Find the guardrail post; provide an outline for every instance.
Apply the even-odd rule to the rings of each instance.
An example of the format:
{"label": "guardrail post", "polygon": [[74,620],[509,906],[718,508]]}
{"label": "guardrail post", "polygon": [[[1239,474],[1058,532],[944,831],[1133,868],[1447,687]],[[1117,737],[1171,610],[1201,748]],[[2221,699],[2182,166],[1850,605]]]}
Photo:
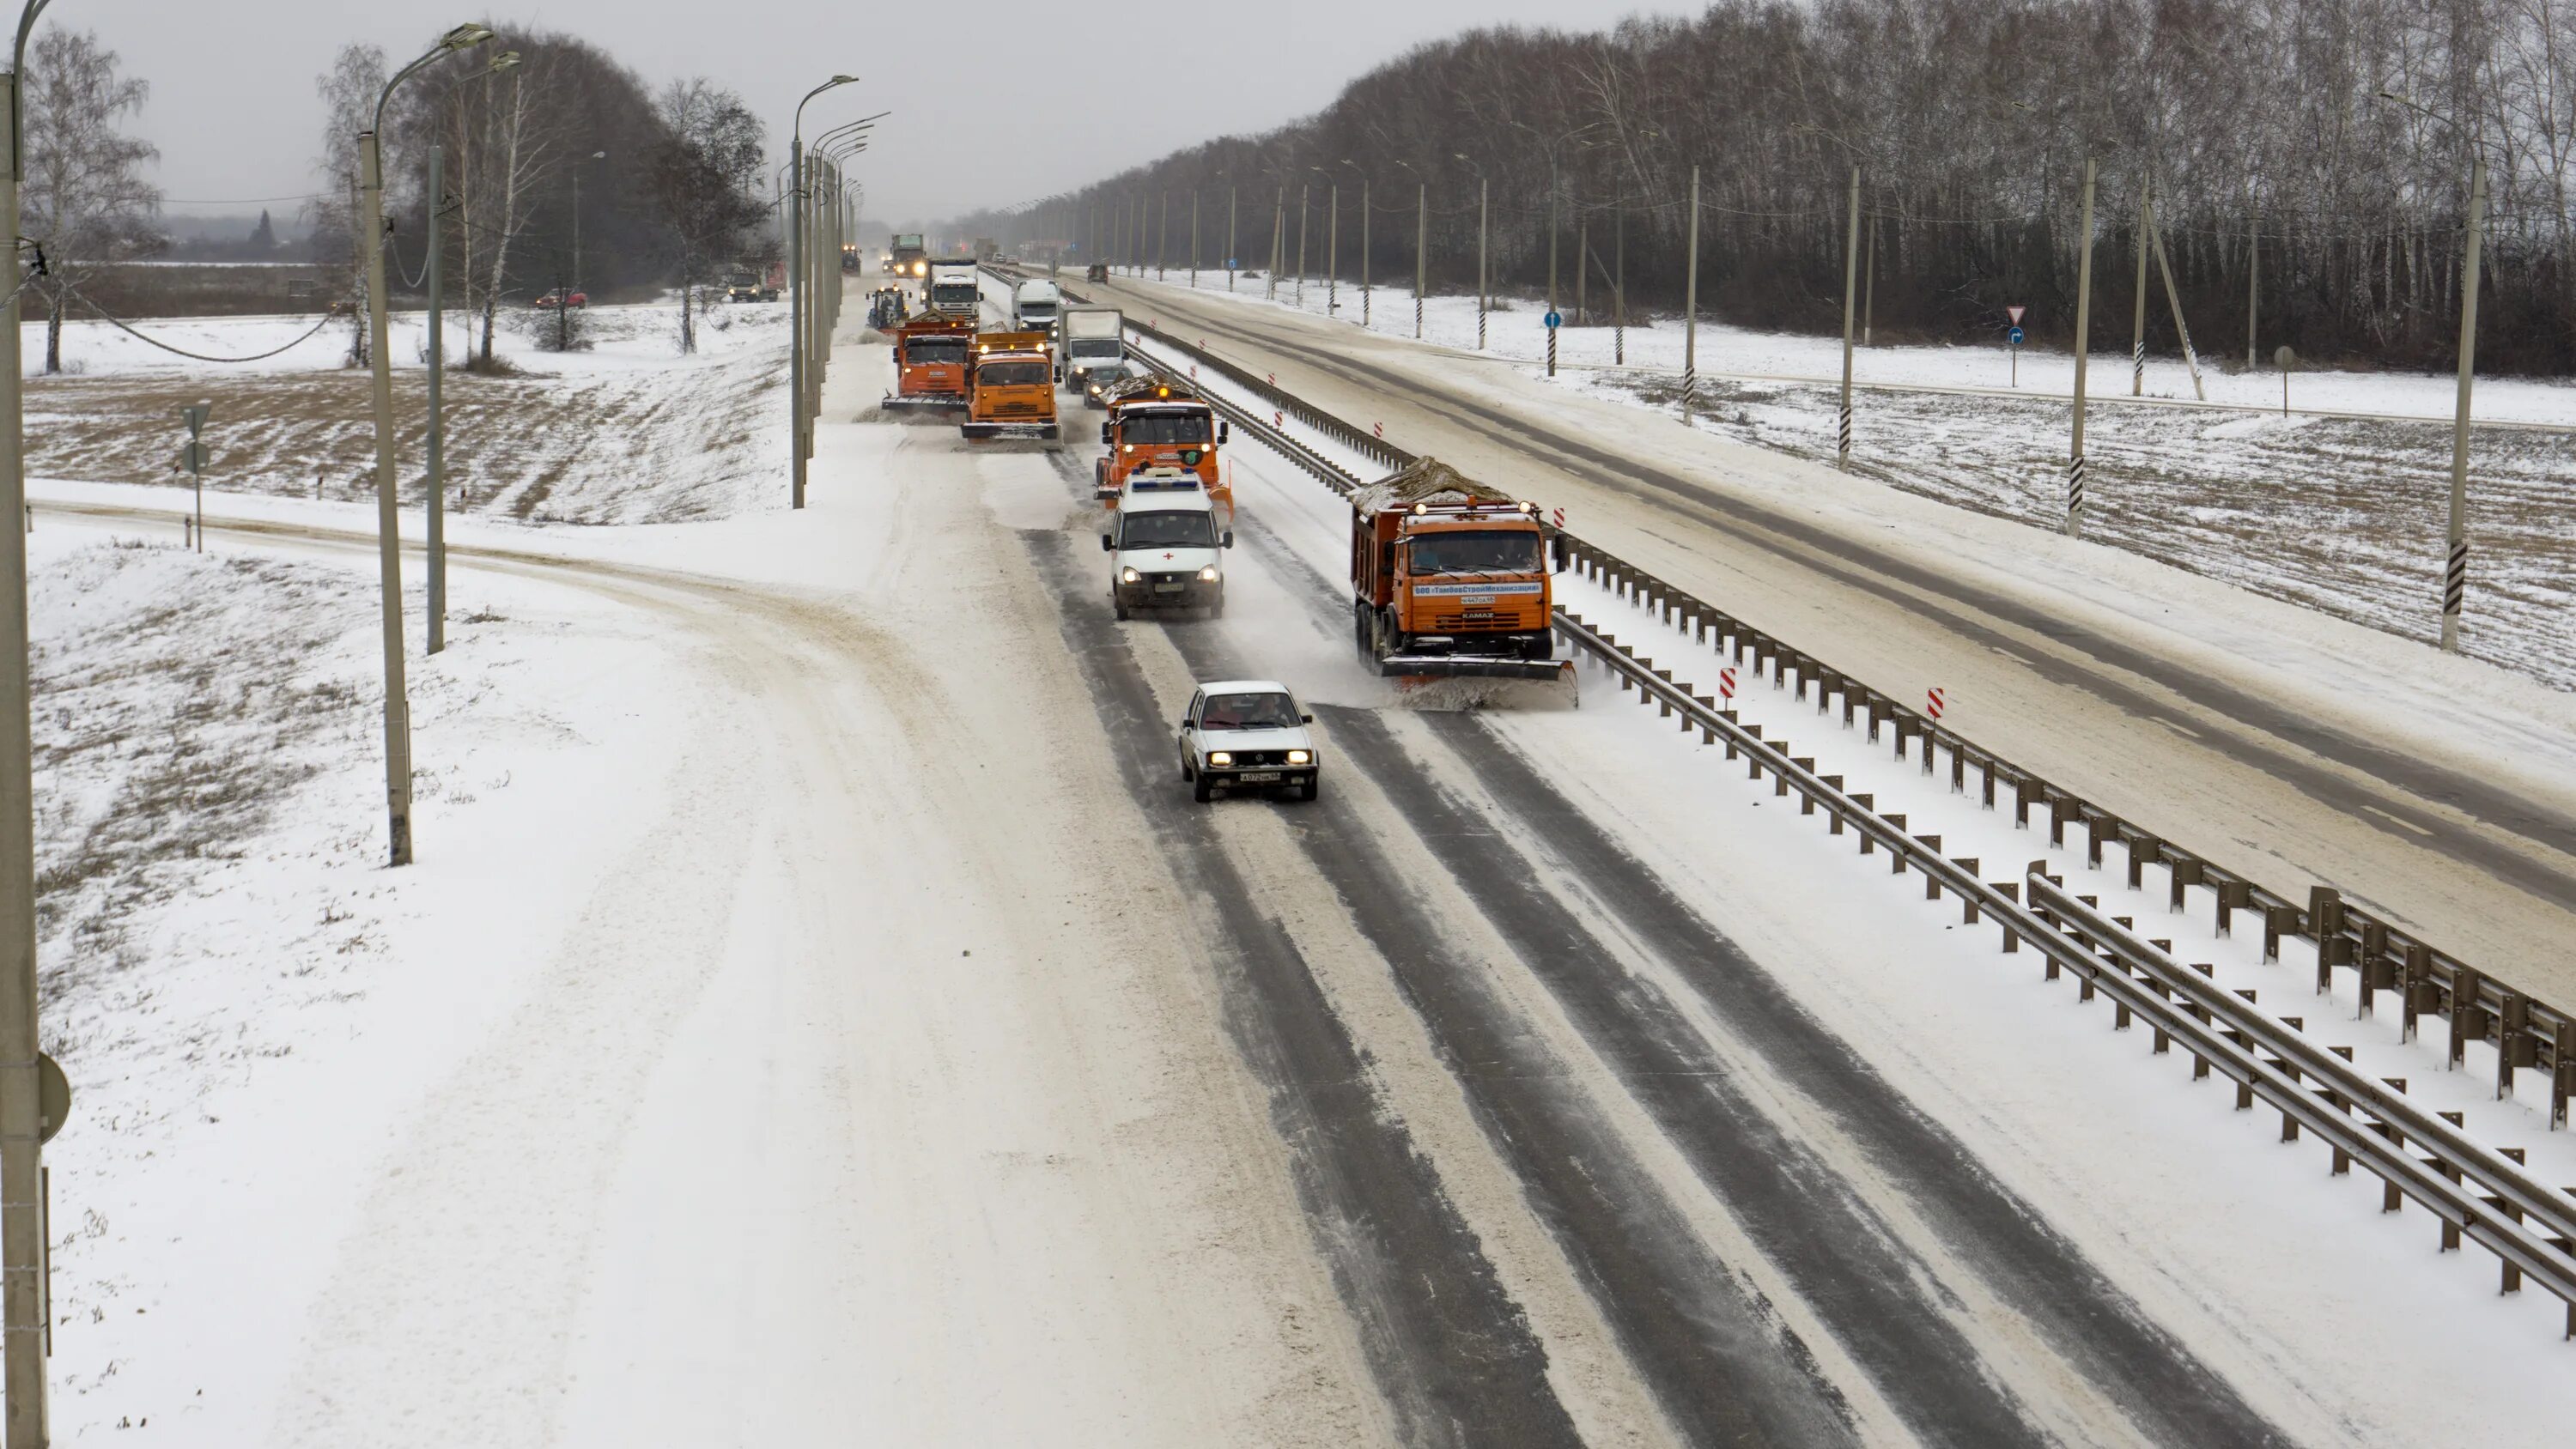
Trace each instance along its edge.
{"label": "guardrail post", "polygon": [[[1926,901],[1936,901],[1941,897],[1938,876],[1928,868],[1925,871],[1927,890]],[[1937,856],[1941,848],[1941,836],[1937,835],[1917,837],[1930,853]]]}
{"label": "guardrail post", "polygon": [[2263,960],[2268,963],[2279,960],[2280,944],[2283,936],[2297,934],[2300,917],[2295,907],[2283,906],[2266,906],[2263,910],[2264,923]]}
{"label": "guardrail post", "polygon": [[2232,915],[2235,910],[2251,908],[2251,883],[2241,880],[2223,880],[2218,883],[2218,896],[2216,914],[2216,933],[2223,937],[2232,936]]}
{"label": "guardrail post", "polygon": [[2127,847],[2127,884],[2132,889],[2142,889],[2143,869],[2146,865],[2159,862],[2161,842],[2152,835],[2140,834],[2130,841]]}
{"label": "guardrail post", "polygon": [[2406,949],[2403,974],[2401,1041],[2412,1044],[2417,1038],[2420,1012],[2437,1004],[2437,988],[2432,979],[2431,949],[2422,943],[2412,943]]}
{"label": "guardrail post", "polygon": [[[1900,844],[1890,844],[1892,874],[1901,875],[1907,867],[1906,852]],[[1906,828],[1907,817],[1905,813],[1891,812],[1880,817],[1901,835]]]}
{"label": "guardrail post", "polygon": [[2497,1099],[2504,1100],[2512,1096],[2514,1074],[2517,1068],[2536,1064],[2536,1045],[2529,1033],[2528,999],[2519,993],[2507,989],[2502,994],[2499,1026]]}
{"label": "guardrail post", "polygon": [[2087,862],[2090,867],[2099,870],[2103,863],[2102,847],[2106,839],[2115,838],[2118,832],[2118,820],[2105,816],[2087,815],[2085,819],[2087,830]]}
{"label": "guardrail post", "polygon": [[2178,859],[2169,863],[2169,911],[2180,912],[2185,909],[2187,887],[2205,883],[2205,865],[2197,859]]}
{"label": "guardrail post", "polygon": [[[1980,919],[1978,898],[1973,894],[1962,894],[1963,910],[1963,924],[1973,925]],[[1978,857],[1968,857],[1955,862],[1959,867],[1973,876],[1980,874],[1981,862]]]}
{"label": "guardrail post", "polygon": [[[1867,792],[1853,794],[1849,797],[1854,805],[1865,812],[1874,809],[1874,794]],[[1859,840],[1859,853],[1865,857],[1875,850],[1875,841],[1868,831],[1864,829],[1857,832]]]}
{"label": "guardrail post", "polygon": [[[2002,951],[2006,954],[2018,953],[2020,937],[2010,923],[2010,917],[1999,918],[2002,922]],[[1993,887],[2009,901],[2019,905],[2020,899],[2020,882],[2002,882]]]}
{"label": "guardrail post", "polygon": [[[2563,1021],[2557,1026],[2553,1050],[2553,1077],[2549,1126],[2551,1130],[2563,1130],[2568,1126],[2570,1097],[2576,1094],[2576,1021]],[[2576,1306],[2571,1306],[2571,1335],[2576,1335]]]}
{"label": "guardrail post", "polygon": [[2485,1033],[2483,1013],[2478,1004],[2480,977],[2474,969],[2463,966],[2457,969],[2451,982],[2449,1008],[2450,1032],[2447,1055],[2449,1068],[2457,1069],[2464,1064],[2466,1045],[2472,1040],[2483,1041]]}
{"label": "guardrail post", "polygon": [[2014,784],[2016,828],[2025,829],[2029,827],[2030,808],[2042,795],[2036,783],[2027,778],[2018,778]]}
{"label": "guardrail post", "polygon": [[2359,986],[2359,1017],[2368,1018],[2375,1014],[2374,993],[2392,984],[2393,964],[2387,955],[2387,928],[2383,922],[2365,921],[2362,927],[2362,936],[2357,974]]}

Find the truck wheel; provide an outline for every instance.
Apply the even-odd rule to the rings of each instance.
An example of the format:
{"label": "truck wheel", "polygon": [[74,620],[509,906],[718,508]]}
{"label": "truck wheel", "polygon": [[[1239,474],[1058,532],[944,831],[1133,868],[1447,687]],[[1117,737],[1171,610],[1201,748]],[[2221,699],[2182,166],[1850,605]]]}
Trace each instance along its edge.
{"label": "truck wheel", "polygon": [[1212,786],[1207,776],[1200,774],[1193,779],[1193,797],[1195,801],[1203,803],[1210,801],[1212,797]]}
{"label": "truck wheel", "polygon": [[1524,660],[1541,661],[1553,659],[1553,630],[1543,632],[1525,642],[1520,655]]}

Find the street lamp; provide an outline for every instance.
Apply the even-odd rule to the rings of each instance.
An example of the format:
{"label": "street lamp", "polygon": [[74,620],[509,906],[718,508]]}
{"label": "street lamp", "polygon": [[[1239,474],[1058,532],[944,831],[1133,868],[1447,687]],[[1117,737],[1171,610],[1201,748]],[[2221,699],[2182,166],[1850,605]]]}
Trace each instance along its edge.
{"label": "street lamp", "polygon": [[854,75],[836,74],[807,93],[798,103],[792,121],[790,166],[792,214],[788,225],[791,334],[791,448],[792,508],[802,509],[805,505],[811,426],[805,403],[805,355],[806,311],[813,299],[803,277],[803,218],[807,206],[801,121],[803,108],[823,92],[857,82]]}
{"label": "street lamp", "polygon": [[1453,158],[1468,166],[1479,180],[1477,346],[1480,352],[1487,346],[1487,318],[1490,294],[1488,265],[1489,179],[1481,166],[1464,153],[1453,153]]}
{"label": "street lamp", "polygon": [[384,665],[386,684],[384,721],[391,865],[402,866],[412,861],[410,740],[401,611],[397,441],[393,405],[384,258],[380,135],[384,111],[394,90],[405,80],[438,59],[487,43],[495,34],[488,27],[470,22],[451,29],[428,51],[390,78],[380,93],[368,130],[360,135],[362,230],[364,245],[375,432]]}
{"label": "street lamp", "polygon": [[25,168],[21,82],[30,33],[48,0],[30,0],[22,9],[5,83],[9,138],[6,165],[0,167],[0,237],[10,238],[9,292],[0,305],[0,517],[13,522],[0,530],[0,932],[6,965],[0,965],[0,1136],[10,1149],[0,1153],[0,1361],[6,1396],[5,1443],[8,1449],[39,1449],[46,1437],[45,1307],[42,1146],[53,1125],[45,1120],[39,1035],[32,790],[32,766],[24,483],[20,280],[15,259],[20,220],[19,187]]}
{"label": "street lamp", "polygon": [[1361,207],[1362,233],[1360,254],[1363,303],[1362,327],[1366,331],[1371,321],[1371,291],[1369,265],[1370,243],[1370,182],[1366,171],[1355,162],[1345,157],[1339,164],[1352,169],[1358,174],[1361,182]]}
{"label": "street lamp", "polygon": [[1397,159],[1393,164],[1415,175],[1417,182],[1417,271],[1414,308],[1415,336],[1418,340],[1423,336],[1424,303],[1427,275],[1427,181],[1422,172],[1407,162]]}
{"label": "street lamp", "polygon": [[[427,621],[426,653],[443,652],[446,597],[446,564],[443,533],[444,493],[443,448],[443,219],[447,209],[443,147],[433,144],[429,153],[428,223],[426,281],[427,421],[425,471]],[[450,101],[465,83],[510,69],[520,63],[519,51],[508,51],[494,58],[485,69],[460,78],[450,86]]]}
{"label": "street lamp", "polygon": [[[2459,652],[2459,628],[2464,603],[2468,548],[2465,532],[2465,498],[2483,222],[2486,192],[2485,139],[2481,130],[2471,133],[2472,173],[2464,252],[2454,429],[2447,522],[2447,544],[2442,597],[2441,649],[2452,654]],[[2460,133],[2460,127],[2452,120],[2383,87],[2377,98],[2402,106]]]}
{"label": "street lamp", "polygon": [[1854,307],[1857,289],[1861,155],[1860,150],[1844,137],[1811,123],[1796,122],[1788,128],[1794,133],[1820,137],[1841,146],[1851,159],[1847,224],[1845,320],[1838,434],[1838,465],[1848,471],[1852,436],[1854,357]]}

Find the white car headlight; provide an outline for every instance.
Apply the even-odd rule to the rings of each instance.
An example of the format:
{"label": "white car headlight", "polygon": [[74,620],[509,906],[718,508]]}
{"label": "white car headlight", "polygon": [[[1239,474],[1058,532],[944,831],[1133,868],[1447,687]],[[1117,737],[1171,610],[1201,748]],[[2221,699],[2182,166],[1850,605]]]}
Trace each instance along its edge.
{"label": "white car headlight", "polygon": [[1305,765],[1312,762],[1311,752],[1304,750],[1289,750],[1286,757],[1288,765]]}
{"label": "white car headlight", "polygon": [[1134,567],[1126,567],[1121,570],[1120,578],[1122,582],[1131,584],[1139,581],[1141,576]]}
{"label": "white car headlight", "polygon": [[1217,569],[1212,565],[1201,568],[1198,578],[1204,582],[1214,582],[1218,580],[1219,574]]}
{"label": "white car headlight", "polygon": [[1208,756],[1208,764],[1212,767],[1226,767],[1232,764],[1231,752],[1223,751],[1213,751]]}

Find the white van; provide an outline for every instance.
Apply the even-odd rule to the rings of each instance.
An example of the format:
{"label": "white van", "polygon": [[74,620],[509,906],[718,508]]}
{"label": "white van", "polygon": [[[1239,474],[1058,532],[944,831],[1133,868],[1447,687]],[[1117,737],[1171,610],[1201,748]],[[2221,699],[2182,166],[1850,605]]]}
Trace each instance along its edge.
{"label": "white van", "polygon": [[1194,471],[1164,466],[1131,473],[1101,545],[1112,554],[1111,597],[1116,618],[1126,620],[1135,609],[1198,609],[1206,619],[1220,617],[1225,602],[1222,551],[1234,546],[1231,530],[1219,530],[1216,511]]}
{"label": "white van", "polygon": [[1040,279],[1020,282],[1014,292],[1013,309],[1014,329],[1021,331],[1052,331],[1056,325],[1061,304],[1061,294],[1055,282]]}

